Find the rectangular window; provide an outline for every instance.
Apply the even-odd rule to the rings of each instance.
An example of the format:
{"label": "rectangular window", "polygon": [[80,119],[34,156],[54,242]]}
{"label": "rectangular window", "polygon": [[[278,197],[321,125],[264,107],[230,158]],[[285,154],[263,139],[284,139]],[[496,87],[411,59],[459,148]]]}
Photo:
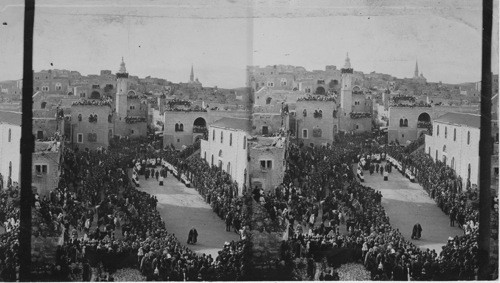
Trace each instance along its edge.
{"label": "rectangular window", "polygon": [[260,164],[261,170],[273,169],[272,168],[272,160],[260,160]]}
{"label": "rectangular window", "polygon": [[37,175],[47,174],[48,172],[48,166],[46,165],[35,165],[35,170]]}
{"label": "rectangular window", "polygon": [[307,129],[303,129],[302,134],[302,138],[307,139],[308,137],[308,130]]}
{"label": "rectangular window", "polygon": [[268,131],[268,126],[262,126],[262,133],[263,135],[267,135],[269,130]]}
{"label": "rectangular window", "polygon": [[83,143],[83,133],[78,133],[77,136],[77,143]]}

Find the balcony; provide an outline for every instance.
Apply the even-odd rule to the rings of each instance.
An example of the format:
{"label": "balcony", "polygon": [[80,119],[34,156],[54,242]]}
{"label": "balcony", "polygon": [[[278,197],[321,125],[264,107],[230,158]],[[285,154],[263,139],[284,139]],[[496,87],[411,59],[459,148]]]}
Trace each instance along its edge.
{"label": "balcony", "polygon": [[195,126],[197,125],[193,126],[193,133],[203,133],[207,132],[207,128],[204,126]]}
{"label": "balcony", "polygon": [[417,128],[426,128],[428,129],[432,127],[432,126],[431,122],[423,121],[418,121],[417,124]]}

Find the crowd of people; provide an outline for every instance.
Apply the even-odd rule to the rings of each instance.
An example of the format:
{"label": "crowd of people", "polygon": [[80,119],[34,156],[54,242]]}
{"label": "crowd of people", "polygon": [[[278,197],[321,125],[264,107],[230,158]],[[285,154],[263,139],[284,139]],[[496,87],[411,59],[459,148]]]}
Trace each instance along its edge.
{"label": "crowd of people", "polygon": [[[34,195],[33,206],[35,216],[34,237],[61,236],[63,243],[56,253],[56,264],[38,266],[37,273],[53,280],[75,280],[88,281],[92,276],[90,265],[110,274],[119,267],[137,267],[147,280],[204,281],[246,279],[251,268],[248,262],[252,250],[247,231],[254,229],[247,201],[249,196],[266,210],[273,224],[265,229],[285,230],[285,240],[281,246],[281,259],[300,258],[311,260],[325,257],[332,261],[340,254],[343,262],[352,261],[362,262],[375,280],[473,280],[477,272],[477,211],[472,204],[477,195],[470,189],[463,190],[460,186],[461,182],[450,169],[439,163],[435,163],[422,153],[414,153],[411,158],[399,147],[380,148],[364,136],[345,135],[332,146],[312,147],[291,143],[286,154],[287,168],[283,183],[273,190],[266,192],[258,188],[243,188],[243,197],[238,194],[238,187],[225,172],[192,155],[196,148],[177,151],[171,148],[160,150],[141,142],[120,141],[110,148],[93,151],[65,150],[59,187],[43,198]],[[384,151],[413,171],[424,188],[450,217],[450,225],[455,221],[464,228],[464,236],[450,238],[439,254],[433,250],[422,250],[407,239],[399,230],[392,227],[381,203],[382,193],[358,183],[353,167],[364,156]],[[143,164],[152,159],[167,162],[175,166],[179,176],[187,175],[200,194],[226,224],[226,230],[240,234],[242,241],[226,243],[215,259],[210,255],[195,253],[181,243],[176,235],[169,233],[158,211],[156,198],[135,188],[128,175],[137,162]],[[0,191],[0,216],[6,232],[0,235],[0,275],[2,280],[12,281],[16,278],[18,218],[15,208],[19,198],[17,188]],[[138,175],[146,174],[146,170],[135,170]]]}

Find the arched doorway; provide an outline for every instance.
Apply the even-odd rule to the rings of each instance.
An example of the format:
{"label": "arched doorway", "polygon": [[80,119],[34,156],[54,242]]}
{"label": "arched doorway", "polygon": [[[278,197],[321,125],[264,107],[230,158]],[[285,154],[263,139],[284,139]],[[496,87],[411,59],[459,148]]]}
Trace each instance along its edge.
{"label": "arched doorway", "polygon": [[338,80],[331,80],[329,83],[329,88],[333,88],[332,89],[338,86],[339,83]]}
{"label": "arched doorway", "polygon": [[324,95],[326,91],[325,91],[324,87],[320,86],[316,89],[315,93],[320,95]]}
{"label": "arched doorway", "polygon": [[418,116],[417,123],[417,128],[424,128],[428,130],[429,131],[431,131],[432,127],[430,115],[428,113],[424,112]]}
{"label": "arched doorway", "polygon": [[100,99],[100,93],[97,91],[93,91],[90,96],[90,99]]}
{"label": "arched doorway", "polygon": [[194,120],[193,127],[193,133],[205,133],[207,129],[206,126],[206,121],[204,118],[200,117],[198,117],[198,118]]}

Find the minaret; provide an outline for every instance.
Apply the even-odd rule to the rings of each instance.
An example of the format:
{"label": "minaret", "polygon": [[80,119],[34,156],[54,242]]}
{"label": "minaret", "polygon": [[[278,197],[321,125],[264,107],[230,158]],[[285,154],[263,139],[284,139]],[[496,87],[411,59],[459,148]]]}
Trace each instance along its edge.
{"label": "minaret", "polygon": [[193,66],[192,64],[190,76],[190,80],[188,81],[193,82],[194,82],[194,75]]}
{"label": "minaret", "polygon": [[127,104],[128,82],[128,73],[127,73],[124,61],[122,56],[122,61],[120,65],[120,68],[116,75],[117,79],[117,83],[116,104],[116,112],[120,120],[125,118],[127,115]]}
{"label": "minaret", "polygon": [[418,62],[417,60],[416,62],[414,74],[414,78],[418,78],[419,77]]}
{"label": "minaret", "polygon": [[342,112],[346,114],[345,116],[349,115],[352,111],[352,78],[353,70],[351,67],[350,59],[347,52],[344,68],[341,69],[342,78],[341,93],[341,108]]}

